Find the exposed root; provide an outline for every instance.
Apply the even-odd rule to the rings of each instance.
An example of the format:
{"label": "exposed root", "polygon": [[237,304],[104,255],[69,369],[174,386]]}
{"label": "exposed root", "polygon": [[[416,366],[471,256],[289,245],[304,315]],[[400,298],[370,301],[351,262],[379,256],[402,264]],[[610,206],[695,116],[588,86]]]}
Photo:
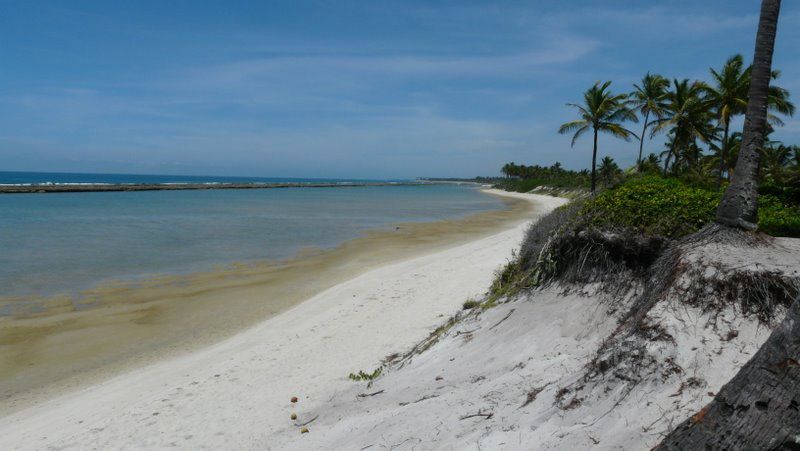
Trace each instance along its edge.
{"label": "exposed root", "polygon": [[700,265],[694,264],[685,269],[680,279],[669,295],[681,298],[689,305],[697,306],[708,312],[718,312],[727,306],[737,303],[744,315],[755,315],[763,323],[771,324],[778,308],[788,306],[800,289],[800,281],[777,271],[766,271],[762,272],[752,271],[732,270],[716,262],[708,262],[708,266],[704,268]]}
{"label": "exposed root", "polygon": [[558,284],[568,291],[573,288],[590,284],[599,284],[596,294],[604,296],[608,300],[619,300],[636,291],[643,285],[648,268],[658,257],[667,242],[665,238],[645,236],[623,231],[610,231],[584,227],[578,215],[582,202],[572,202],[542,218],[528,230],[515,265],[509,265],[501,280],[506,285],[514,281],[521,289]]}

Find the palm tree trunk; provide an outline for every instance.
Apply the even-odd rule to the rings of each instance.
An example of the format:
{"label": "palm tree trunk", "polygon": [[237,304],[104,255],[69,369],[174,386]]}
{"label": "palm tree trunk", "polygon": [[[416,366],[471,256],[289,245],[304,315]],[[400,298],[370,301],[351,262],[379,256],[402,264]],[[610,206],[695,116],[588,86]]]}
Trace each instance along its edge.
{"label": "palm tree trunk", "polygon": [[644,120],[644,124],[640,138],[640,144],[638,157],[637,162],[637,168],[640,166],[642,158],[643,148],[643,142],[645,133],[648,125],[649,111],[648,109],[645,114]]}
{"label": "palm tree trunk", "polygon": [[673,139],[673,141],[668,153],[665,163],[663,172],[663,176],[666,177],[667,176],[670,160],[674,151],[675,147],[675,139]]}
{"label": "palm tree trunk", "polygon": [[720,150],[720,155],[719,170],[717,178],[717,191],[721,188],[723,178],[723,174],[726,169],[725,160],[726,162],[729,131],[729,125],[730,119],[728,119],[725,124],[722,144]]}
{"label": "palm tree trunk", "polygon": [[751,230],[756,229],[758,208],[758,175],[760,164],[760,153],[763,143],[767,112],[767,100],[771,71],[771,66],[781,0],[762,0],[760,16],[753,61],[742,143],[732,183],[728,186],[717,210],[716,221],[721,224]]}
{"label": "palm tree trunk", "polygon": [[591,184],[591,193],[594,194],[596,187],[596,161],[597,151],[598,133],[597,128],[594,128],[593,152],[592,159]]}
{"label": "palm tree trunk", "polygon": [[800,298],[792,303],[783,321],[757,352],[728,383],[724,385],[713,400],[699,412],[673,430],[655,449],[661,450],[712,449],[765,449],[784,450],[797,449],[800,444],[800,437],[797,433],[800,420],[797,395],[800,390],[800,365],[796,360],[800,350]]}
{"label": "palm tree trunk", "polygon": [[677,151],[673,153],[676,155],[672,164],[672,172],[673,174],[677,174],[678,165],[680,161],[680,159]]}

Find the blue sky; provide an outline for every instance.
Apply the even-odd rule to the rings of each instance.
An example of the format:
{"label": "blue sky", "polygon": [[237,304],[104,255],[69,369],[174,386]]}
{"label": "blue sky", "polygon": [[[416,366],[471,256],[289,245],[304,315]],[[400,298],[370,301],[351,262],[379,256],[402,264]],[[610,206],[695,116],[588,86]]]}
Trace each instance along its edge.
{"label": "blue sky", "polygon": [[[559,160],[566,168],[587,168],[591,153],[590,139],[579,141],[574,148],[555,129],[575,114],[563,104],[580,100],[581,92],[598,80],[613,80],[613,89],[626,92],[648,70],[670,77],[707,78],[708,71],[736,52],[751,60],[759,5],[757,1],[668,1],[428,2],[346,1],[326,2],[76,1],[0,1],[0,170],[367,178],[403,178],[419,176],[467,176],[496,174],[504,162],[548,165]],[[774,65],[784,72],[780,84],[800,96],[800,4],[786,1],[783,6]],[[602,136],[599,151],[627,165],[635,161],[636,145]],[[792,119],[773,137],[800,145],[800,121]],[[661,146],[657,139],[648,148]]]}

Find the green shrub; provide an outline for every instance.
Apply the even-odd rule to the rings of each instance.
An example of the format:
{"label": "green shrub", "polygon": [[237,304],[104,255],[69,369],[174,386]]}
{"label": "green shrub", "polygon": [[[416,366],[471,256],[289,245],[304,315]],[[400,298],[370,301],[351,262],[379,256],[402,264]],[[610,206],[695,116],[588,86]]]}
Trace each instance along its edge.
{"label": "green shrub", "polygon": [[469,310],[477,307],[481,304],[479,301],[473,300],[468,300],[463,303],[463,306],[462,306],[464,310]]}
{"label": "green shrub", "polygon": [[776,198],[783,204],[789,206],[800,206],[800,181],[791,182],[783,184],[779,184],[773,181],[767,181],[759,184],[759,194],[763,196],[766,195],[772,196]]}
{"label": "green shrub", "polygon": [[[582,209],[580,215],[587,225],[613,230],[624,230],[639,234],[676,238],[695,232],[714,219],[716,208],[723,193],[690,186],[676,179],[666,179],[655,176],[647,176],[639,178],[632,179],[615,189],[603,192],[587,202]],[[774,236],[800,237],[800,207],[791,204],[782,197],[771,195],[761,195],[759,199],[759,227],[761,231]]]}
{"label": "green shrub", "polygon": [[580,213],[589,225],[614,230],[624,230],[639,234],[653,235],[671,238],[677,238],[697,231],[714,218],[715,210],[720,198],[720,193],[689,187],[677,180],[660,178],[656,176],[646,176],[628,181],[615,189],[603,192],[587,202]]}
{"label": "green shrub", "polygon": [[800,237],[800,207],[788,205],[784,203],[777,197],[770,195],[763,195],[759,197],[759,226],[760,230],[768,234],[775,236]]}

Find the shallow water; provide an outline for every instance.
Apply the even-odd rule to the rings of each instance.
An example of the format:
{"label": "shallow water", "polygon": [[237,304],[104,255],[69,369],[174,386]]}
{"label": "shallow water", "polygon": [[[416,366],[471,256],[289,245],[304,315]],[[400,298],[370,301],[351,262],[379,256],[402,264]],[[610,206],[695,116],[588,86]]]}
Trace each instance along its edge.
{"label": "shallow water", "polygon": [[502,208],[500,199],[479,192],[473,187],[449,185],[421,186],[402,186],[280,189],[34,194],[0,196],[0,297],[32,297],[64,292],[73,293],[105,281],[138,279],[158,274],[172,274],[206,270],[235,263],[289,258],[305,248],[330,248],[372,229],[388,228],[392,224],[457,218],[478,212]]}
{"label": "shallow water", "polygon": [[[401,190],[378,192],[357,188],[331,188],[324,194],[303,193],[316,189],[300,188],[294,196],[311,196],[318,200],[303,204],[317,206],[299,215],[303,218],[315,217],[316,231],[341,228],[355,234],[353,224],[385,225],[366,229],[359,236],[326,249],[300,253],[297,257],[277,261],[260,258],[247,265],[229,264],[223,268],[183,273],[167,273],[162,277],[139,277],[134,281],[99,283],[75,296],[48,296],[0,297],[0,386],[0,416],[64,393],[85,387],[123,372],[210,345],[273,316],[329,288],[378,267],[464,244],[525,222],[537,207],[526,199],[488,196],[466,187],[382,187]],[[179,220],[170,217],[160,229],[168,229],[179,242],[188,230],[197,235],[196,227],[184,226],[191,214],[192,202],[184,202],[174,208]],[[119,201],[112,210],[105,202],[102,211],[117,210],[115,222],[128,226],[132,220],[150,217],[130,205],[123,209]],[[215,202],[220,212],[233,208],[247,218],[256,208],[244,208],[236,202]],[[397,227],[386,227],[387,217],[379,213],[387,211],[406,220]],[[502,206],[453,218],[449,216],[497,204]],[[118,254],[104,255],[93,248],[86,251],[112,261],[119,261]],[[345,211],[359,212],[356,222],[341,220]],[[259,235],[258,221],[242,221],[252,232]],[[290,223],[295,215],[282,214],[270,219]],[[205,199],[198,207],[206,217],[210,203]],[[293,237],[297,232],[281,228],[276,231]],[[218,191],[211,194],[225,199],[227,191]],[[45,194],[38,197],[54,199],[61,194]],[[362,196],[375,202],[353,202]],[[424,221],[435,217],[448,217],[443,220]],[[89,225],[81,233],[93,231]],[[96,232],[95,240],[104,241]],[[157,194],[142,192],[121,194]],[[334,201],[341,195],[346,201]],[[67,229],[80,230],[76,225]]]}

